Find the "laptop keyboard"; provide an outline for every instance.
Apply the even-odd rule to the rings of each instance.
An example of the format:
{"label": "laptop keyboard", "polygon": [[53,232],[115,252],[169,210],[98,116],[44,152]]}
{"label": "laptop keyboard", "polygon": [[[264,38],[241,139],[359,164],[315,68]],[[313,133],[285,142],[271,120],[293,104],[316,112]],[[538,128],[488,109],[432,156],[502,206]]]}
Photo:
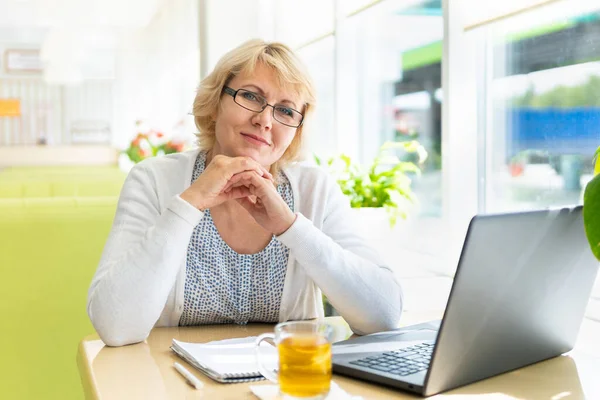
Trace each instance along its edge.
{"label": "laptop keyboard", "polygon": [[394,351],[386,352],[349,362],[352,364],[367,368],[392,374],[402,376],[410,375],[428,369],[434,344],[424,343]]}

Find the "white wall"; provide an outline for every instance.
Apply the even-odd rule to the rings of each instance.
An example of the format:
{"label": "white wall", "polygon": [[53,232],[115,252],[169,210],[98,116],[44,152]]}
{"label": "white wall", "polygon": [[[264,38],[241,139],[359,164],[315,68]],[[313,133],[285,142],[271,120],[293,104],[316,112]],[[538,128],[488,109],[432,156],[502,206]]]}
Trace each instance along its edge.
{"label": "white wall", "polygon": [[49,143],[60,143],[62,136],[62,105],[60,88],[47,86],[40,78],[21,79],[0,78],[0,98],[19,99],[21,115],[17,117],[0,117],[0,145],[33,144],[43,138]]}
{"label": "white wall", "polygon": [[[57,93],[47,93],[44,89],[41,80],[41,74],[8,74],[5,70],[5,52],[9,49],[39,49],[44,35],[43,30],[23,30],[19,32],[11,29],[0,28],[0,98],[20,98],[22,111],[31,106],[31,98],[35,94],[37,98],[56,98]],[[37,116],[30,115],[25,118],[5,117],[0,117],[0,145],[16,143],[35,143],[39,136],[32,134],[31,127],[38,124],[49,125],[47,119],[42,119]]]}
{"label": "white wall", "polygon": [[264,9],[264,3],[260,0],[203,0],[205,13],[202,17],[202,32],[205,36],[205,50],[206,58],[205,62],[206,72],[210,73],[221,56],[247,40],[255,38],[260,38],[268,40],[272,32],[270,28],[270,18],[266,18],[265,14],[260,12]]}
{"label": "white wall", "polygon": [[0,28],[0,78],[31,79],[39,79],[42,74],[7,74],[4,67],[5,63],[5,51],[9,49],[40,49],[45,33],[45,29],[25,29],[19,30],[4,28]]}
{"label": "white wall", "polygon": [[[21,117],[0,118],[0,145],[32,145],[42,138],[49,144],[57,145],[70,143],[70,129],[73,122],[99,122],[111,128],[113,121],[112,108],[111,79],[95,79],[110,77],[114,62],[114,53],[109,46],[102,46],[97,35],[84,44],[86,36],[80,34],[81,49],[85,50],[85,62],[82,66],[83,78],[88,79],[77,85],[67,86],[46,83],[43,72],[29,73],[6,71],[4,58],[8,49],[28,49],[41,50],[51,30],[46,28],[14,28],[2,27],[0,34],[0,98],[15,98],[20,100]],[[79,51],[79,48],[72,49],[68,51]]]}
{"label": "white wall", "polygon": [[134,135],[135,120],[144,120],[154,129],[172,132],[178,123],[183,122],[183,126],[180,131],[188,136],[195,132],[193,118],[189,115],[200,76],[200,65],[198,19],[199,9],[197,0],[175,0],[164,3],[150,23],[145,28],[121,34],[117,54],[117,75],[115,91],[115,127],[112,140],[113,144],[120,148],[124,148]]}
{"label": "white wall", "polygon": [[[0,87],[0,95],[18,95],[23,98],[24,111],[44,108],[36,99],[29,101],[21,93],[28,94],[34,81],[40,87],[33,92],[42,92],[48,88],[60,91],[59,99],[46,104],[52,104],[52,118],[46,125],[52,122],[52,132],[43,134],[52,144],[70,143],[68,131],[72,121],[108,119],[112,132],[111,142],[119,148],[124,148],[134,134],[135,120],[146,120],[151,127],[169,132],[177,123],[184,122],[181,131],[190,135],[194,132],[193,119],[189,114],[200,75],[199,61],[198,0],[161,1],[161,6],[148,24],[142,28],[102,28],[91,26],[83,28],[65,27],[72,30],[81,46],[68,46],[64,51],[81,53],[83,80],[81,84],[68,86],[50,85],[44,82],[42,73],[32,76],[6,74],[0,67],[0,86],[4,83],[4,90]],[[53,27],[26,28],[19,26],[0,26],[0,59],[6,48],[44,48],[44,40],[55,31]],[[0,121],[0,137],[5,144],[14,143],[14,138],[24,136],[18,143],[34,143],[40,131],[37,117],[24,116],[24,123]]]}

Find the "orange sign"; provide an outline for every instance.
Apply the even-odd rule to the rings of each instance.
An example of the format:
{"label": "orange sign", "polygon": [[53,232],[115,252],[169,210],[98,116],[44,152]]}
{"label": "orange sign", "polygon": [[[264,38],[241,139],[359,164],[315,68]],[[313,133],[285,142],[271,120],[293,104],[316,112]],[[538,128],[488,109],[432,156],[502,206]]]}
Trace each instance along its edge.
{"label": "orange sign", "polygon": [[0,117],[17,117],[21,115],[20,104],[20,100],[16,99],[0,99]]}

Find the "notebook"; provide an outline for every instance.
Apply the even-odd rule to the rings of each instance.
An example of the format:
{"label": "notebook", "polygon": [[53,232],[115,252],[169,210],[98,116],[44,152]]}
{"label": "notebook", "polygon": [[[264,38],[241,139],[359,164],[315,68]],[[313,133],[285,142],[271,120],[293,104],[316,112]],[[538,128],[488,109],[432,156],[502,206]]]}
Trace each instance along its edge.
{"label": "notebook", "polygon": [[[204,343],[196,343],[184,342],[173,339],[171,349],[180,357],[209,377],[221,383],[234,383],[263,380],[264,378],[258,370],[255,353],[255,336],[243,338],[229,339]],[[277,349],[263,340],[260,351],[262,363],[265,367],[276,372],[278,364]]]}

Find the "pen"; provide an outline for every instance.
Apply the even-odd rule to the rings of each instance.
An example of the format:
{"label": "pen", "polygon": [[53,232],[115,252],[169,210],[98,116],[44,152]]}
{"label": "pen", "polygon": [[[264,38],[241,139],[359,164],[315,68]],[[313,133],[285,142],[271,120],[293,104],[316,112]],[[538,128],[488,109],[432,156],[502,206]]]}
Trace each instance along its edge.
{"label": "pen", "polygon": [[194,389],[199,389],[203,387],[203,383],[201,382],[191,373],[184,367],[180,364],[176,362],[174,364],[175,369],[193,386],[196,388]]}

